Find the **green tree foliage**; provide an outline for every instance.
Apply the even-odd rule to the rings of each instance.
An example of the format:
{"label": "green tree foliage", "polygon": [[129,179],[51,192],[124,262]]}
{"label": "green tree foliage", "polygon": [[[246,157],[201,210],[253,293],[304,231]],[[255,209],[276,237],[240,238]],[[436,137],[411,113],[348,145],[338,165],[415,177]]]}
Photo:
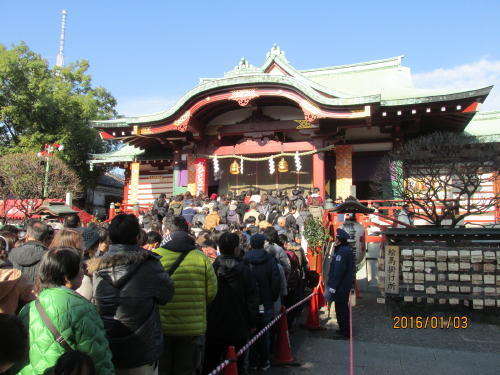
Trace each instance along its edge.
{"label": "green tree foliage", "polygon": [[311,218],[306,221],[304,228],[304,236],[307,241],[309,248],[314,252],[317,248],[322,247],[329,241],[330,237],[326,228],[322,224],[318,219]]}
{"label": "green tree foliage", "polygon": [[64,67],[49,67],[48,63],[39,55],[30,50],[24,43],[8,48],[0,44],[0,154],[41,151],[44,144],[56,142],[65,146],[65,150],[58,156],[65,161],[67,165],[77,173],[84,185],[88,185],[101,171],[90,172],[87,162],[88,153],[97,153],[105,151],[105,146],[95,129],[90,128],[88,121],[98,119],[109,119],[116,115],[115,108],[116,100],[108,91],[101,87],[94,87],[87,72],[89,66],[88,62],[83,60]]}

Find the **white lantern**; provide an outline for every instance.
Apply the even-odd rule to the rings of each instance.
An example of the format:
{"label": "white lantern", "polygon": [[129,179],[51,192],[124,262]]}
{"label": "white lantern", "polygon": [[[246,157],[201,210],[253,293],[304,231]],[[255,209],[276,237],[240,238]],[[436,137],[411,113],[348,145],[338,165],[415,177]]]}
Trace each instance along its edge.
{"label": "white lantern", "polygon": [[269,160],[269,172],[272,176],[275,172],[275,165],[274,158],[271,157]]}
{"label": "white lantern", "polygon": [[214,178],[215,180],[219,180],[220,178],[219,171],[220,173],[220,168],[219,161],[217,157],[218,156],[214,156],[213,160]]}
{"label": "white lantern", "polygon": [[217,157],[218,156],[214,156],[213,161],[214,175],[217,175],[220,169],[219,161]]}
{"label": "white lantern", "polygon": [[300,157],[298,151],[296,151],[294,158],[296,170],[298,173],[302,168]]}

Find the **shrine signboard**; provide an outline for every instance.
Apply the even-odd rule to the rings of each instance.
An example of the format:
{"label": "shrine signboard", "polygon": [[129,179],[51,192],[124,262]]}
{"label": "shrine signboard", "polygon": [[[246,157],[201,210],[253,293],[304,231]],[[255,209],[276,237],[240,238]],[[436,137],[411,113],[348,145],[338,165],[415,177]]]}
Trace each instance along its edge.
{"label": "shrine signboard", "polygon": [[392,246],[390,245],[385,247],[385,292],[388,294],[399,294],[399,277],[400,251],[399,246]]}
{"label": "shrine signboard", "polygon": [[207,193],[208,191],[207,170],[208,158],[198,158],[194,160],[195,178],[195,194],[197,195],[201,193]]}

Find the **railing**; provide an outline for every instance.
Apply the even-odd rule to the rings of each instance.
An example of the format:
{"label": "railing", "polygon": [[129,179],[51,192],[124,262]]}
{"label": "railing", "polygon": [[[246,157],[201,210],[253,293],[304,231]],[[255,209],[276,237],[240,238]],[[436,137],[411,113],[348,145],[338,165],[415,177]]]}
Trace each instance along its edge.
{"label": "railing", "polygon": [[[500,224],[500,203],[486,212],[468,217],[464,218],[464,224],[482,226]],[[377,203],[379,211],[387,212],[387,216],[391,218],[397,219],[397,213],[401,210],[401,206],[406,203],[404,200],[360,200],[359,202],[368,206],[369,207],[373,207],[373,203]],[[137,205],[124,202],[120,205],[117,204],[114,215],[120,213],[135,214],[137,217],[141,211],[146,212],[151,210],[153,205],[149,203]],[[394,226],[398,225],[394,221],[381,217],[378,218],[379,223],[370,222],[367,215],[359,215],[357,218],[360,223],[366,223],[365,228],[368,226],[378,226],[382,228],[386,226]],[[417,215],[415,219],[417,225],[426,225],[428,223],[418,217],[419,211],[418,208],[415,214]],[[441,205],[437,205],[438,210],[445,207]],[[472,198],[479,201],[482,198]]]}
{"label": "railing", "polygon": [[[374,203],[378,204],[377,210],[387,213],[382,216],[378,216],[371,214],[356,214],[356,221],[364,227],[365,231],[365,243],[380,243],[384,241],[382,235],[371,235],[378,228],[382,231],[386,228],[398,226],[397,216],[405,201],[401,200],[360,200],[359,202],[372,208]],[[471,226],[485,226],[500,225],[500,204],[480,215],[471,215],[471,217],[464,219],[464,224]],[[339,214],[325,210],[323,221],[324,226],[328,228],[329,233],[333,237],[338,227],[342,226],[343,222],[337,219]],[[418,218],[418,210],[416,211],[416,225],[429,225],[426,221]],[[377,217],[377,222],[371,221],[375,216]],[[370,227],[376,229],[374,230],[369,230]],[[438,209],[442,207],[438,206]]]}
{"label": "railing", "polygon": [[[464,219],[464,224],[477,225],[485,225],[500,224],[500,203],[483,213],[474,214]],[[373,207],[373,203],[377,203],[379,205],[378,210],[387,211],[389,216],[395,218],[397,211],[401,210],[401,206],[407,202],[403,200],[360,200],[360,203],[366,204],[369,207]],[[420,210],[417,208],[416,213],[415,211],[416,216],[415,220],[417,225],[425,225],[429,223],[419,217]],[[437,203],[436,208],[440,210],[446,207]],[[484,198],[471,198],[474,200],[480,201]],[[381,220],[389,224],[388,220],[382,219]],[[461,209],[460,214],[464,213],[465,211]]]}

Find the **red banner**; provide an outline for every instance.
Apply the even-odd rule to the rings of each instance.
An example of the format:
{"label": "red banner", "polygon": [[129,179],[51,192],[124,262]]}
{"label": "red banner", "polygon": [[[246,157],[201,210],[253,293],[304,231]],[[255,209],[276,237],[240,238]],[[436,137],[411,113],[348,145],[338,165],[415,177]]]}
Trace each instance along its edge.
{"label": "red banner", "polygon": [[194,160],[195,178],[195,187],[196,185],[195,194],[197,195],[200,193],[208,194],[208,177],[207,170],[208,158],[198,158]]}

